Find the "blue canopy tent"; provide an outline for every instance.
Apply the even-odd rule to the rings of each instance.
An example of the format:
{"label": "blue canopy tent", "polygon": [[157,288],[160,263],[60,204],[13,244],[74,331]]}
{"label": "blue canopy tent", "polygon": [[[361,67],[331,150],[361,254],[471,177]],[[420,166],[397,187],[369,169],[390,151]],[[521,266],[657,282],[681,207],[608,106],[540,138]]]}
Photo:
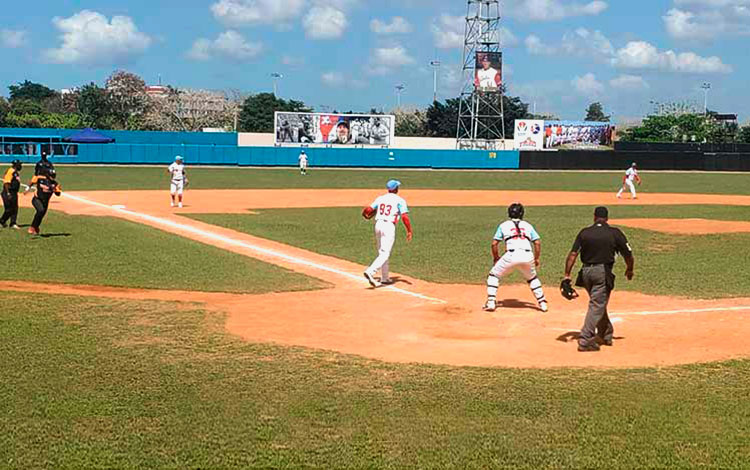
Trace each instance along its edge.
{"label": "blue canopy tent", "polygon": [[115,139],[104,135],[90,128],[86,128],[80,131],[62,139],[63,141],[73,143],[114,143]]}

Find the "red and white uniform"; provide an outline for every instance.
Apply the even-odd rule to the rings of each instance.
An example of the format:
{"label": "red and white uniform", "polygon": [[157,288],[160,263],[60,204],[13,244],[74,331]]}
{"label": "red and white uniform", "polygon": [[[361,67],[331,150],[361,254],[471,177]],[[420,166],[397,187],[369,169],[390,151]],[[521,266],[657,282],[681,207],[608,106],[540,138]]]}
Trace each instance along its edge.
{"label": "red and white uniform", "polygon": [[365,270],[373,276],[379,268],[381,271],[381,279],[385,280],[389,279],[389,266],[388,261],[395,241],[396,233],[396,227],[402,215],[407,214],[409,211],[406,201],[401,197],[394,193],[388,193],[377,197],[370,207],[376,211],[375,220],[375,234],[378,251],[378,256],[368,268]]}
{"label": "red and white uniform", "polygon": [[626,185],[629,189],[631,193],[633,199],[637,198],[634,182],[635,180],[639,179],[638,172],[635,167],[632,167],[626,170],[623,187],[622,186],[617,194],[618,199],[620,197]]}
{"label": "red and white uniform", "polygon": [[501,82],[500,75],[496,69],[491,67],[487,69],[481,69],[477,70],[476,74],[475,83],[480,89],[491,88],[498,88]]}

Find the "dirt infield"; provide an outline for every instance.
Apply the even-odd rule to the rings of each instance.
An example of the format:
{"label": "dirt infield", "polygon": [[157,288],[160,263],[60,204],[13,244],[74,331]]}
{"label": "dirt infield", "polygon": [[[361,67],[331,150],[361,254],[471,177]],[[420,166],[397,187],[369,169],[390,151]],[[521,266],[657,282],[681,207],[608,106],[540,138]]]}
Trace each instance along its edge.
{"label": "dirt infield", "polygon": [[[335,287],[322,291],[256,295],[217,294],[159,291],[0,283],[7,290],[37,290],[78,295],[201,302],[227,314],[227,331],[247,340],[327,349],[395,362],[421,362],[460,365],[526,367],[629,367],[671,365],[750,356],[750,299],[696,300],[616,292],[609,307],[616,331],[615,346],[592,354],[577,353],[574,338],[583,320],[587,300],[585,294],[574,302],[563,301],[552,284],[546,287],[551,311],[543,315],[532,303],[533,299],[526,286],[502,286],[503,307],[489,315],[480,309],[486,293],[481,285],[441,285],[401,276],[395,287],[371,289],[360,275],[364,266],[188,219],[169,207],[167,193],[160,191],[74,193],[55,201],[53,209],[75,214],[118,216],[278,265],[331,282]],[[529,205],[551,205],[637,204],[723,204],[750,205],[749,196],[728,196],[648,194],[636,201],[618,200],[610,193],[467,191],[436,191],[416,190],[403,192],[412,206],[502,205],[518,199]],[[276,207],[360,206],[378,194],[378,190],[250,190],[242,191],[190,191],[186,197],[185,213],[208,212],[222,213]]]}

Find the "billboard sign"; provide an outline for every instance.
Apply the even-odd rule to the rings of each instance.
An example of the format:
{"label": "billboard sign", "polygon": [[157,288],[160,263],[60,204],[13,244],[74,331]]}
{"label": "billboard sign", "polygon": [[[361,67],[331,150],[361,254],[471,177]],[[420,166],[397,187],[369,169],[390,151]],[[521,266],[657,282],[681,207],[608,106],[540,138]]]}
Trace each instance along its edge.
{"label": "billboard sign", "polygon": [[276,145],[295,144],[345,146],[343,145],[376,146],[390,146],[394,143],[395,117],[391,115],[371,115],[316,113],[284,112],[275,112],[275,137],[274,141]]}
{"label": "billboard sign", "polygon": [[502,52],[476,52],[475,61],[475,71],[474,86],[478,91],[487,92],[498,92],[502,84]]}
{"label": "billboard sign", "polygon": [[567,148],[576,148],[595,149],[604,146],[611,146],[613,141],[614,127],[611,123],[605,122],[581,121],[545,121],[545,137],[544,148],[551,149],[564,147]]}
{"label": "billboard sign", "polygon": [[544,120],[524,120],[515,120],[514,141],[514,148],[521,150],[539,150],[543,149],[544,141]]}

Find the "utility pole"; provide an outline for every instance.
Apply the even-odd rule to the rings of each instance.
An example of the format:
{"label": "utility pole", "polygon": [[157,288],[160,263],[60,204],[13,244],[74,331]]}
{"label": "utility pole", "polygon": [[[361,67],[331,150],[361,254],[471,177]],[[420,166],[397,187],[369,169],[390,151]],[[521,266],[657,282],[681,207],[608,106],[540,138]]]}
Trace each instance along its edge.
{"label": "utility pole", "polygon": [[273,78],[273,93],[276,98],[278,96],[277,91],[277,79],[281,79],[284,76],[280,73],[274,72],[269,75]]}
{"label": "utility pole", "polygon": [[397,92],[397,108],[399,108],[400,110],[401,104],[401,95],[403,91],[406,87],[404,84],[399,84],[395,86],[395,88]]}
{"label": "utility pole", "polygon": [[433,103],[437,101],[438,74],[439,67],[441,66],[441,62],[436,59],[431,61],[430,60],[430,64],[433,68],[434,74],[433,98]]}
{"label": "utility pole", "polygon": [[701,89],[703,89],[704,93],[704,115],[707,115],[707,100],[708,92],[711,88],[711,84],[707,82],[705,82],[701,85]]}

